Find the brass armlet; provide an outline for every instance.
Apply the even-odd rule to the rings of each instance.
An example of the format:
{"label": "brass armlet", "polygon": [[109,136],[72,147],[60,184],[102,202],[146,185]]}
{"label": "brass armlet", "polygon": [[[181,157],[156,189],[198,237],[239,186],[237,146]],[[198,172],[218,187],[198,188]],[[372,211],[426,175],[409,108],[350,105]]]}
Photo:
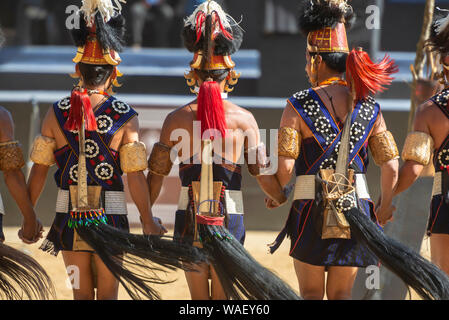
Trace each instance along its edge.
{"label": "brass armlet", "polygon": [[300,153],[301,137],[300,133],[295,129],[287,127],[280,127],[278,134],[278,156],[282,156],[295,159],[296,160],[299,156]]}
{"label": "brass armlet", "polygon": [[40,165],[51,166],[55,164],[54,152],[56,149],[56,143],[55,139],[39,135],[34,140],[30,158],[33,162]]}
{"label": "brass armlet", "polygon": [[120,154],[120,160],[121,168],[124,173],[130,173],[147,170],[147,163],[146,159],[147,157],[145,144],[141,142],[131,142],[133,143],[126,144],[121,147],[119,152]]}
{"label": "brass armlet", "polygon": [[254,177],[261,176],[261,169],[267,168],[269,165],[269,160],[267,156],[265,144],[261,143],[260,145],[250,148],[244,152],[245,160],[247,164],[249,173]]}
{"label": "brass armlet", "polygon": [[158,142],[154,146],[148,161],[148,167],[151,174],[162,176],[168,176],[172,168],[173,164],[170,157],[171,153],[171,148],[163,143]]}
{"label": "brass armlet", "polygon": [[399,152],[395,141],[393,136],[390,131],[385,131],[381,133],[374,136],[370,137],[369,142],[369,146],[374,160],[377,165],[380,166],[389,161],[399,159]]}
{"label": "brass armlet", "polygon": [[409,160],[417,162],[422,165],[426,166],[431,162],[434,147],[434,143],[433,139],[429,134],[422,132],[412,132],[407,136],[402,153],[402,157],[404,161],[409,161]]}
{"label": "brass armlet", "polygon": [[17,170],[22,168],[25,164],[23,154],[20,145],[18,141],[12,141],[10,142],[0,143],[0,170],[3,171]]}

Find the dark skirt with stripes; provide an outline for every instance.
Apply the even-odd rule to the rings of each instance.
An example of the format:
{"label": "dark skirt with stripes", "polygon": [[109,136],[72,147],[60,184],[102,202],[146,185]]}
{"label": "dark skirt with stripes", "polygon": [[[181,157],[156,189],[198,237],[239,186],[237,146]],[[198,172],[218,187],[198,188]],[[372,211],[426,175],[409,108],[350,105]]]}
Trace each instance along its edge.
{"label": "dark skirt with stripes", "polygon": [[[378,264],[378,259],[371,253],[367,247],[359,243],[353,239],[321,239],[321,232],[323,221],[320,207],[316,205],[314,200],[296,200],[293,203],[286,226],[285,231],[291,240],[290,256],[305,263],[318,266],[342,266],[365,267]],[[374,212],[374,204],[369,200],[360,200],[361,206],[361,210],[371,217],[372,221],[377,221]]]}

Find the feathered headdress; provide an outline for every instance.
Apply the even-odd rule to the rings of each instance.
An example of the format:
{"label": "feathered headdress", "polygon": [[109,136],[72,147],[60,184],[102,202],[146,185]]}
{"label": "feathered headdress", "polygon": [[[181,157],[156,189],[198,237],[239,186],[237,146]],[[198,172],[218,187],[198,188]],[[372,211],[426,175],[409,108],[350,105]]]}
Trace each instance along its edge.
{"label": "feathered headdress", "polygon": [[76,46],[78,47],[77,56],[72,60],[76,63],[81,62],[89,64],[110,65],[119,65],[121,61],[119,54],[124,48],[125,23],[124,18],[121,14],[121,7],[120,2],[126,3],[126,0],[114,0],[118,6],[114,6],[111,0],[83,0],[83,4],[79,12],[80,18],[80,29],[72,29],[72,36]]}
{"label": "feathered headdress", "polygon": [[352,8],[347,2],[347,0],[312,0],[308,1],[304,1],[300,7],[299,12],[298,24],[301,31],[307,38],[309,52],[326,52],[330,53],[335,52],[341,52],[348,53],[349,49],[346,34],[346,30],[350,28],[355,19],[355,16]]}
{"label": "feathered headdress", "polygon": [[[122,75],[116,67],[122,62],[119,53],[123,51],[125,43],[124,39],[125,33],[125,20],[121,13],[122,8],[121,3],[126,3],[126,0],[83,0],[81,10],[78,12],[80,20],[80,27],[71,30],[72,37],[77,48],[77,53],[72,62],[96,65],[111,65],[115,67],[113,73],[113,85],[119,87],[120,85],[116,79]],[[64,128],[71,131],[80,129],[83,115],[87,131],[95,131],[97,126],[88,94],[86,89],[78,87],[72,91],[70,113]],[[77,64],[75,73],[70,76],[75,78],[80,78],[80,72]]]}
{"label": "feathered headdress", "polygon": [[[234,89],[230,87],[236,84],[240,75],[233,70],[235,63],[231,60],[231,55],[238,51],[243,41],[243,31],[236,21],[222,10],[219,4],[210,0],[198,6],[191,16],[186,19],[182,33],[183,40],[185,46],[190,52],[194,53],[194,57],[190,65],[192,70],[185,77],[189,86],[195,86],[197,81],[196,70],[206,71],[207,72],[219,70],[230,70],[230,74],[228,82],[226,85],[226,91],[230,92]],[[225,136],[226,123],[225,119],[222,99],[219,85],[214,81],[204,81],[199,90],[198,97],[198,118],[201,122],[202,129],[202,133],[208,130],[217,130],[221,133],[221,137]],[[196,93],[195,89],[191,89],[192,92]]]}
{"label": "feathered headdress", "polygon": [[[229,57],[239,50],[243,40],[243,31],[239,25],[232,17],[225,13],[218,3],[214,1],[206,1],[197,8],[190,17],[186,18],[182,34],[185,47],[191,52],[196,54],[191,66],[196,69],[209,70],[232,69],[235,65]],[[223,59],[219,59],[219,57],[226,57]]]}
{"label": "feathered headdress", "polygon": [[438,12],[431,28],[431,33],[426,45],[431,48],[431,50],[439,53],[443,56],[449,54],[449,10],[437,8]]}

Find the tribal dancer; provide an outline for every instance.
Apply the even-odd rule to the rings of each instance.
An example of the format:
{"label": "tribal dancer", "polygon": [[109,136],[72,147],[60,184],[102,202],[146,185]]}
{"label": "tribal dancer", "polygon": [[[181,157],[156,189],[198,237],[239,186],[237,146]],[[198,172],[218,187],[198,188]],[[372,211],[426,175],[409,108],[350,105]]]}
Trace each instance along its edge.
{"label": "tribal dancer", "polygon": [[[71,31],[78,49],[74,62],[76,66],[76,76],[82,80],[72,91],[71,96],[58,101],[49,110],[43,122],[41,135],[35,139],[31,157],[34,163],[29,180],[29,187],[32,203],[35,204],[43,188],[49,167],[56,163],[58,168],[54,178],[59,189],[56,206],[56,218],[41,248],[55,255],[61,250],[66,266],[77,266],[79,271],[79,287],[73,287],[74,299],[95,299],[95,286],[97,299],[117,299],[119,281],[134,300],[143,296],[152,299],[160,297],[149,285],[153,283],[166,283],[154,272],[162,269],[152,263],[171,269],[177,267],[184,268],[183,263],[205,261],[205,257],[194,246],[183,246],[170,240],[160,238],[166,231],[159,219],[153,218],[149,204],[148,188],[143,172],[147,167],[145,144],[139,142],[139,124],[136,111],[124,102],[112,97],[112,86],[117,84],[118,66],[121,61],[118,52],[123,49],[124,19],[120,14],[120,7],[114,7],[111,1],[84,1],[80,12],[80,29]],[[134,235],[129,233],[126,202],[122,177],[126,173],[130,193],[139,211],[144,235]]]}
{"label": "tribal dancer", "polygon": [[[190,72],[186,77],[193,93],[199,94],[197,99],[171,113],[165,120],[159,142],[154,145],[149,161],[149,182],[151,203],[155,202],[159,195],[164,177],[170,173],[173,163],[179,155],[180,164],[179,173],[182,184],[181,194],[175,222],[175,238],[204,248],[211,257],[211,261],[197,266],[198,272],[185,272],[192,299],[198,300],[221,299],[298,299],[297,295],[275,275],[263,267],[249,255],[243,247],[245,232],[243,221],[243,210],[241,166],[238,162],[243,152],[250,173],[281,203],[287,200],[275,177],[264,177],[259,174],[267,164],[264,146],[260,142],[258,125],[251,113],[227,100],[227,94],[237,82],[238,76],[233,69],[235,65],[230,56],[240,48],[243,35],[239,25],[213,0],[200,5],[186,21],[182,34],[186,48],[194,54]],[[182,136],[179,140],[171,141],[171,135]]]}
{"label": "tribal dancer", "polygon": [[449,122],[449,15],[439,14],[432,26],[430,38],[427,43],[430,48],[439,55],[442,67],[440,82],[444,85],[444,89],[425,102],[419,107],[415,116],[413,132],[408,135],[402,153],[402,157],[405,162],[400,171],[398,184],[395,190],[396,195],[406,190],[416,181],[425,167],[433,162],[435,170],[434,183],[432,193],[431,208],[427,228],[427,234],[430,238],[431,260],[449,275],[449,256],[448,252],[449,238],[449,206],[448,189],[449,147],[449,137],[448,132]]}
{"label": "tribal dancer", "polygon": [[[388,216],[392,209],[392,192],[397,180],[399,154],[392,134],[388,131],[378,103],[370,96],[382,91],[392,80],[390,75],[398,70],[388,56],[376,65],[361,48],[349,52],[346,29],[353,18],[353,10],[345,0],[314,0],[304,2],[300,12],[299,24],[303,32],[307,35],[306,72],[313,87],[297,93],[290,98],[282,118],[279,134],[279,167],[277,175],[282,186],[290,182],[292,171],[296,169],[296,186],[293,205],[285,227],[272,246],[273,253],[288,233],[291,239],[291,252],[302,296],[306,299],[323,299],[325,292],[328,299],[349,299],[358,268],[378,264],[378,259],[425,298],[448,299],[448,279],[440,270],[412,251],[396,241],[385,236],[378,224],[378,218]],[[373,154],[374,162],[381,167],[381,202],[376,210],[368,192],[365,175],[368,164],[368,146]],[[277,204],[267,201],[268,208]],[[325,284],[325,271],[329,272]],[[346,81],[342,77],[346,71]]]}
{"label": "tribal dancer", "polygon": [[[21,147],[18,141],[14,140],[14,124],[10,113],[2,107],[0,107],[0,171],[3,171],[6,186],[16,202],[24,218],[22,227],[18,234],[24,243],[31,244],[37,242],[42,236],[43,228],[34,211],[27,188],[25,178],[21,169],[25,164]],[[54,295],[54,288],[48,275],[39,263],[28,255],[4,244],[5,238],[3,231],[3,216],[5,212],[0,195],[0,298],[7,299],[47,299]],[[3,35],[0,29],[0,48],[3,42]]]}

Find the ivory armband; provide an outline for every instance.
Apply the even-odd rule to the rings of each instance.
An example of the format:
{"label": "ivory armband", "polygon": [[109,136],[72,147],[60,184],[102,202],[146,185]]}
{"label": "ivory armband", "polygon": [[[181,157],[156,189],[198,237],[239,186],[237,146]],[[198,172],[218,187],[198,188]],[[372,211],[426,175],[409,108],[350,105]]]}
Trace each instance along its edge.
{"label": "ivory armband", "polygon": [[378,166],[382,166],[385,163],[391,160],[399,159],[399,152],[395,141],[393,136],[390,131],[385,131],[381,133],[374,136],[370,137],[369,142],[369,146],[375,162]]}
{"label": "ivory armband", "polygon": [[12,141],[10,142],[0,143],[0,170],[5,171],[21,169],[25,164],[23,154],[20,145],[18,141]]}
{"label": "ivory armband", "polygon": [[145,145],[141,142],[134,142],[132,143],[126,144],[121,147],[119,152],[120,154],[120,160],[121,168],[124,173],[131,173],[135,172],[147,170],[147,163],[146,158],[147,158]]}
{"label": "ivory armband", "polygon": [[32,149],[30,157],[33,162],[40,165],[51,166],[55,164],[54,152],[56,149],[56,143],[55,139],[40,135],[35,138]]}
{"label": "ivory armband", "polygon": [[249,148],[244,154],[246,163],[247,163],[249,173],[254,177],[261,176],[261,169],[267,168],[269,165],[269,160],[266,153],[266,146],[262,143],[255,147]]}
{"label": "ivory armband", "polygon": [[404,161],[414,161],[421,164],[425,166],[429,164],[432,158],[433,151],[434,147],[434,142],[432,137],[426,133],[422,132],[412,132],[407,136],[402,153],[402,157]]}
{"label": "ivory armband", "polygon": [[295,160],[299,157],[300,151],[301,138],[300,133],[296,130],[292,128],[287,127],[283,127],[279,129],[278,136],[278,155],[286,157],[295,159]]}
{"label": "ivory armband", "polygon": [[158,142],[154,146],[148,161],[148,165],[150,173],[155,175],[164,176],[168,176],[172,168],[173,164],[170,157],[171,151],[170,147],[162,143]]}

